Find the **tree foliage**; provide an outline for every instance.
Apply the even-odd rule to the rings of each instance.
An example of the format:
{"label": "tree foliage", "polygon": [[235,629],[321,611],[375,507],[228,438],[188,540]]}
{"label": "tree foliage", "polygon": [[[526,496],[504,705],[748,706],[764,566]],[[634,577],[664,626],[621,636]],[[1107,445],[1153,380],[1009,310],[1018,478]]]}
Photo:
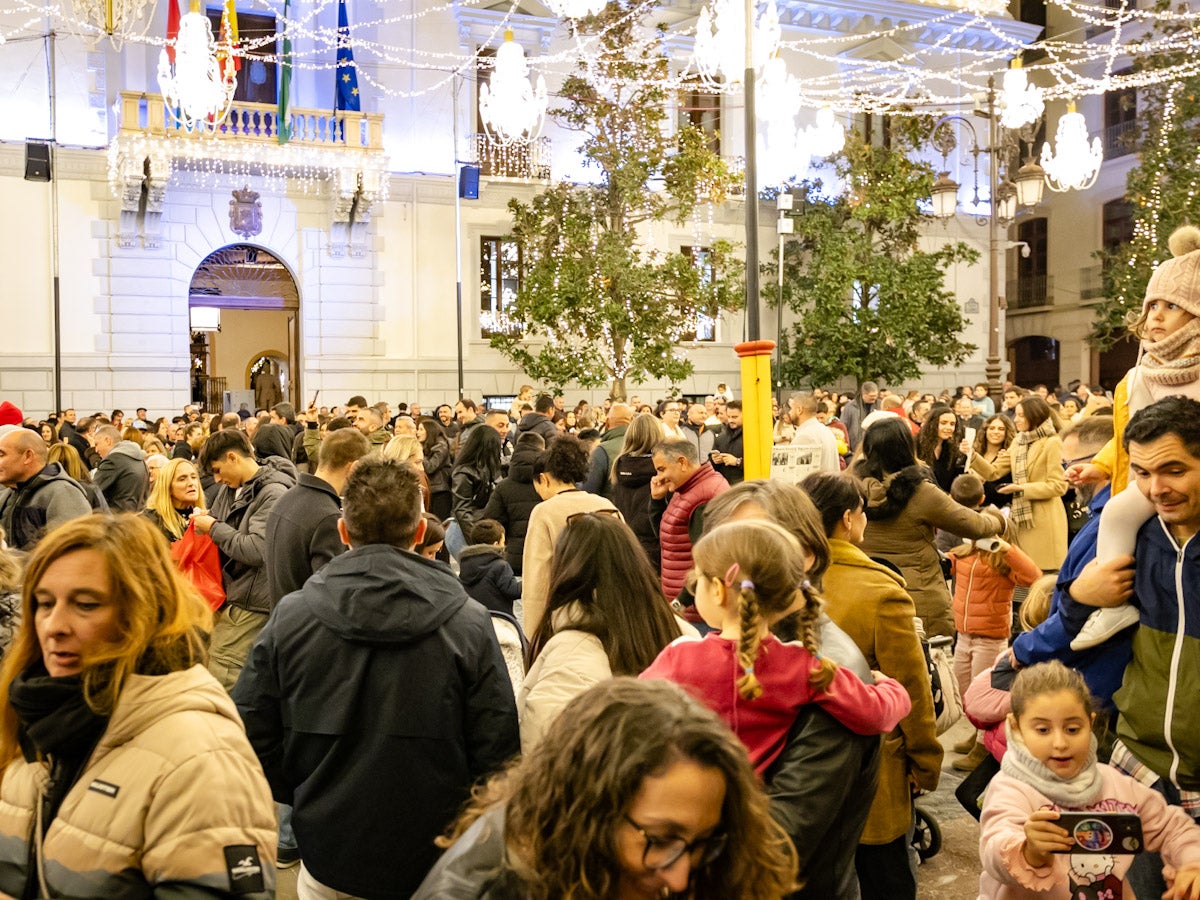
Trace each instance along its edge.
{"label": "tree foliage", "polygon": [[730,179],[722,161],[706,147],[706,137],[692,126],[682,126],[674,137],[663,134],[669,96],[663,85],[668,75],[661,30],[644,30],[628,9],[612,2],[590,23],[603,25],[597,54],[563,82],[563,106],[550,112],[560,123],[583,136],[580,152],[600,176],[595,185],[557,184],[528,203],[510,199],[514,237],[522,247],[522,286],[507,315],[518,326],[490,338],[491,344],[534,379],[559,387],[571,381],[590,388],[612,382],[614,395],[624,396],[625,380],[667,379],[677,383],[693,371],[679,343],[702,318],[741,307],[741,285],[734,276],[730,243],[713,240],[704,260],[649,245],[645,237],[655,222],[685,222],[699,203],[722,203]]}
{"label": "tree foliage", "polygon": [[[795,320],[781,335],[782,383],[794,386],[831,384],[846,376],[859,383],[877,378],[893,384],[918,376],[923,365],[945,366],[961,363],[977,348],[961,339],[966,322],[955,296],[945,287],[944,276],[950,265],[978,260],[978,251],[959,241],[930,252],[919,249],[921,226],[930,220],[917,205],[929,196],[934,174],[928,165],[909,158],[928,130],[928,123],[918,119],[893,127],[890,148],[869,145],[856,133],[849,136],[843,151],[833,160],[837,176],[846,186],[844,193],[832,197],[823,195],[821,182],[804,182],[796,188],[794,239],[785,242],[783,300]],[[778,302],[778,252],[776,261],[764,267],[764,292],[773,306]]]}
{"label": "tree foliage", "polygon": [[[1126,199],[1131,203],[1133,215],[1133,240],[1095,254],[1102,261],[1105,299],[1096,306],[1090,340],[1103,351],[1127,334],[1126,314],[1140,309],[1154,264],[1171,256],[1166,242],[1177,226],[1200,223],[1200,158],[1197,153],[1196,135],[1200,125],[1200,76],[1176,78],[1137,89],[1139,162],[1127,175]],[[1162,24],[1157,31],[1180,38],[1168,44],[1182,49],[1162,51],[1138,62],[1138,71],[1183,65],[1194,52],[1185,37],[1196,38],[1200,27],[1189,22]],[[1159,10],[1169,9],[1168,4],[1160,3]]]}

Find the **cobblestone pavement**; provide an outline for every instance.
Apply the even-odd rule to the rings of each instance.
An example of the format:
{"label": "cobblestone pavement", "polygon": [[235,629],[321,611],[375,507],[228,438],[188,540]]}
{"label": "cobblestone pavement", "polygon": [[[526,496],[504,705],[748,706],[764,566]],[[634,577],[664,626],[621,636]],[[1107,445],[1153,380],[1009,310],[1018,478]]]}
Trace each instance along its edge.
{"label": "cobblestone pavement", "polygon": [[[943,835],[943,846],[939,853],[918,869],[918,897],[922,900],[975,900],[978,895],[979,860],[978,855],[979,828],[977,822],[963,809],[954,796],[954,790],[963,777],[951,768],[951,763],[958,757],[947,749],[941,782],[937,791],[921,800],[922,807],[937,821]],[[299,866],[278,873],[277,900],[296,900],[296,878]],[[969,734],[970,725],[963,720],[942,737],[942,744],[948,748]]]}

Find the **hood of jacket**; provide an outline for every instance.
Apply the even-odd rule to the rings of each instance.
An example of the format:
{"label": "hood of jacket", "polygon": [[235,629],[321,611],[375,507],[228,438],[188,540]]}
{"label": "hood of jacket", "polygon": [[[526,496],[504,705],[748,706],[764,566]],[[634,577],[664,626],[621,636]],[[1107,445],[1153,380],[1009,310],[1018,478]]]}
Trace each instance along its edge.
{"label": "hood of jacket", "polygon": [[435,631],[463,607],[469,598],[459,581],[445,565],[389,545],[369,545],[353,549],[335,558],[306,582],[301,592],[310,613],[340,637],[350,642],[382,647],[411,643]]}
{"label": "hood of jacket", "polygon": [[624,487],[636,489],[647,485],[656,473],[652,454],[644,455],[625,455],[618,458],[616,468],[616,477],[617,483]]}
{"label": "hood of jacket", "polygon": [[145,451],[132,441],[127,440],[123,440],[116,443],[109,452],[109,455],[117,455],[130,457],[138,461],[144,461],[146,457]]}
{"label": "hood of jacket", "polygon": [[259,474],[255,477],[264,479],[263,483],[278,482],[289,488],[297,484],[299,475],[298,470],[293,462],[289,459],[277,456],[269,456],[259,461],[260,467]]}
{"label": "hood of jacket", "polygon": [[463,584],[474,586],[485,580],[493,566],[504,559],[504,549],[493,545],[480,544],[467,546],[460,555],[459,562],[460,569],[459,577]]}
{"label": "hood of jacket", "polygon": [[886,476],[882,481],[869,476],[862,479],[868,497],[866,513],[869,520],[885,520],[893,518],[901,513],[915,494],[921,483],[931,481],[928,468],[918,463]]}
{"label": "hood of jacket", "polygon": [[167,715],[185,711],[197,711],[221,715],[236,723],[240,731],[245,729],[230,696],[202,665],[197,664],[188,669],[157,676],[131,675],[123,686],[109,725],[101,741],[100,748],[110,748],[124,744]]}
{"label": "hood of jacket", "polygon": [[534,462],[544,450],[534,448],[528,445],[516,447],[509,462],[508,477],[514,481],[528,484],[532,484]]}

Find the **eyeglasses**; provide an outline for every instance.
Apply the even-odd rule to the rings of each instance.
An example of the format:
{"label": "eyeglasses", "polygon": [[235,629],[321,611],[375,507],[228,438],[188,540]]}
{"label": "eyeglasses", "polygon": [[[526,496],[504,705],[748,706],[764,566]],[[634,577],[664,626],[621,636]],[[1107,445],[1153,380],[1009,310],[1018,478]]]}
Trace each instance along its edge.
{"label": "eyeglasses", "polygon": [[645,842],[642,864],[649,871],[662,871],[671,867],[686,854],[692,856],[700,854],[696,864],[703,866],[711,864],[721,855],[727,843],[728,836],[724,831],[688,842],[679,837],[657,837],[649,834],[626,814],[625,821],[638,832]]}
{"label": "eyeglasses", "polygon": [[1079,463],[1088,462],[1094,458],[1095,454],[1088,454],[1090,455],[1083,456],[1069,460],[1063,460],[1063,467],[1066,468]]}
{"label": "eyeglasses", "polygon": [[616,509],[599,509],[594,511],[579,512],[571,514],[566,518],[566,524],[569,525],[578,520],[585,517],[614,517],[620,521],[624,521],[621,512]]}

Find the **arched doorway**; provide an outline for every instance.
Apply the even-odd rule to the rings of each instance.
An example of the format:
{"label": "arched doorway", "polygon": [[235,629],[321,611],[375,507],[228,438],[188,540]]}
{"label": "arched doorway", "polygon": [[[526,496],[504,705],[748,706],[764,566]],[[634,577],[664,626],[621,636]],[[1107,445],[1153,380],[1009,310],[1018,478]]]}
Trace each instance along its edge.
{"label": "arched doorway", "polygon": [[1010,379],[1020,386],[1029,389],[1039,384],[1043,384],[1052,389],[1059,383],[1060,373],[1059,340],[1038,334],[1014,340],[1009,346]]}
{"label": "arched doorway", "polygon": [[299,290],[291,272],[279,258],[263,248],[248,244],[233,244],[214,251],[199,264],[189,285],[189,311],[191,316],[192,398],[210,411],[221,411],[228,392],[229,410],[236,411],[243,402],[249,409],[262,408],[260,401],[275,396],[274,390],[264,391],[264,386],[277,379],[280,398],[300,408],[300,375]]}

